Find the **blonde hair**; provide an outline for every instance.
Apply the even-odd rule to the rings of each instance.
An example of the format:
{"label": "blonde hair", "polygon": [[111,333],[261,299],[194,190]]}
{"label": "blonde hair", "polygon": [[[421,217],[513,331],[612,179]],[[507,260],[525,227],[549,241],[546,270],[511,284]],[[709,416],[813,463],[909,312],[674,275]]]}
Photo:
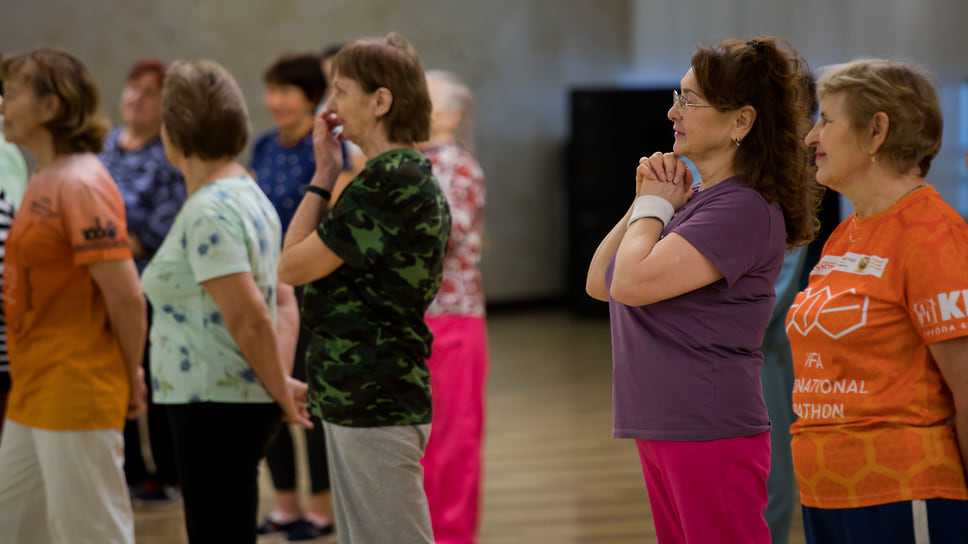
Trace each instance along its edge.
{"label": "blonde hair", "polygon": [[880,59],[859,59],[853,61],[828,67],[817,83],[818,94],[821,99],[827,95],[843,93],[848,117],[853,128],[858,132],[866,129],[872,118],[879,112],[885,113],[889,120],[889,128],[884,142],[876,154],[878,159],[892,165],[900,172],[905,173],[917,166],[922,177],[928,173],[932,161],[941,148],[943,121],[937,91],[928,72],[915,64],[903,61]]}

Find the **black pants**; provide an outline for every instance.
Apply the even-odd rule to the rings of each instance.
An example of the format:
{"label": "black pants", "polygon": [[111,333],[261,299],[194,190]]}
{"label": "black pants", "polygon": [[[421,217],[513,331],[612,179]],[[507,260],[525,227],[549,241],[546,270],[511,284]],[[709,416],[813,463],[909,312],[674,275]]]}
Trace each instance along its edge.
{"label": "black pants", "polygon": [[[267,451],[266,459],[275,489],[281,491],[294,491],[296,487],[295,455],[293,438],[287,425],[283,425]],[[316,419],[314,429],[306,430],[306,444],[312,494],[330,490],[329,474],[324,433],[320,422]],[[305,359],[310,337],[309,331],[300,327],[293,372],[295,378],[306,381],[306,364]],[[295,288],[297,300],[301,308],[303,286]]]}
{"label": "black pants", "polygon": [[[174,486],[178,484],[177,473],[172,443],[171,431],[167,413],[163,406],[153,404],[153,395],[149,359],[149,347],[146,341],[143,363],[147,388],[147,417],[151,455],[155,465],[155,471],[152,475],[146,467],[138,421],[127,421],[124,428],[125,457],[124,470],[127,483],[131,486],[139,485],[152,478],[162,484]],[[152,319],[152,312],[149,304],[147,317],[149,330]]]}
{"label": "black pants", "polygon": [[175,458],[180,476],[188,537],[191,544],[255,544],[257,535],[258,494],[258,466],[269,443],[280,427],[282,411],[277,404],[206,403],[167,405],[174,443]]}

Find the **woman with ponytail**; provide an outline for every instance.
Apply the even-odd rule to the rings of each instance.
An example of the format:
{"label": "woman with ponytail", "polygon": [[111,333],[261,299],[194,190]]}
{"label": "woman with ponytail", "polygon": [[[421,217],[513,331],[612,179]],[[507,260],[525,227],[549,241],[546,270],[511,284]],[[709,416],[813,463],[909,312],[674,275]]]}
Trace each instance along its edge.
{"label": "woman with ponytail", "polygon": [[[676,139],[672,152],[642,159],[636,173],[635,200],[595,252],[587,278],[587,293],[610,304],[613,362],[614,437],[636,439],[659,542],[768,544],[771,536],[763,514],[767,504],[766,484],[770,463],[770,424],[760,385],[761,345],[774,303],[774,285],[782,266],[785,248],[808,243],[816,228],[815,211],[821,194],[805,169],[807,150],[802,140],[808,126],[804,84],[806,66],[794,51],[772,37],[747,41],[731,40],[697,50],[668,111]],[[693,185],[693,173],[679,157],[691,159],[702,181]]]}

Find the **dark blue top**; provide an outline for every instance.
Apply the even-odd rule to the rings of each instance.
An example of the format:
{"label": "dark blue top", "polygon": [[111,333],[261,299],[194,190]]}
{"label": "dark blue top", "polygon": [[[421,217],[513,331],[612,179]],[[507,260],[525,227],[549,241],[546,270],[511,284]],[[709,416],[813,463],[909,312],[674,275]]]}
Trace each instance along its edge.
{"label": "dark blue top", "polygon": [[[254,171],[257,183],[275,207],[281,222],[283,233],[287,231],[288,227],[305,191],[304,187],[310,183],[315,171],[315,161],[313,147],[312,131],[306,134],[301,140],[291,147],[285,147],[280,144],[278,129],[262,134],[255,142],[250,168]],[[342,142],[343,168],[347,168],[348,161],[346,144]]]}
{"label": "dark blue top", "polygon": [[134,259],[140,274],[160,246],[186,198],[186,189],[182,175],[168,162],[160,137],[140,149],[132,151],[122,150],[118,143],[122,126],[111,130],[106,139],[104,151],[99,157],[117,184],[125,206],[128,231],[136,236],[146,251],[145,255]]}

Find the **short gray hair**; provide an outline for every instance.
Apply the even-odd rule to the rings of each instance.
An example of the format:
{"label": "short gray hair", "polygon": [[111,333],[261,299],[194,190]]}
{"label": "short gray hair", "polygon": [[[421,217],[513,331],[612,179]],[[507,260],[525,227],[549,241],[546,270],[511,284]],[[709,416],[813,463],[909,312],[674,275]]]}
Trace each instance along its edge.
{"label": "short gray hair", "polygon": [[443,107],[460,114],[460,121],[457,127],[455,136],[459,146],[468,151],[473,151],[473,119],[476,105],[474,95],[464,81],[455,74],[444,70],[431,70],[426,72],[427,79],[444,83],[446,88]]}

